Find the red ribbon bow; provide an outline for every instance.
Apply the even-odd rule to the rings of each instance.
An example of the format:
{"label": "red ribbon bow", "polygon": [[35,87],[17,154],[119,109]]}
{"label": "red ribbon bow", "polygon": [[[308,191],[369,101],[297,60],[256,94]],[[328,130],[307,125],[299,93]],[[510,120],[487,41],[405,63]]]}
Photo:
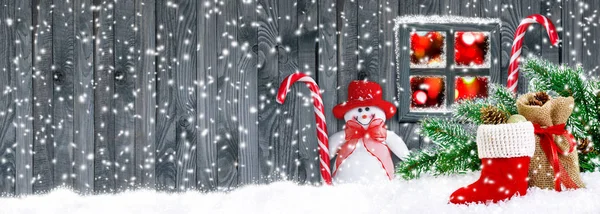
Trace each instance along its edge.
{"label": "red ribbon bow", "polygon": [[[540,145],[544,152],[547,158],[551,163],[554,171],[555,189],[557,191],[561,191],[561,182],[568,188],[578,188],[577,184],[574,182],[565,170],[558,158],[558,153],[565,154],[565,155],[573,152],[576,142],[573,135],[568,132],[565,128],[565,124],[561,124],[547,127],[542,127],[538,124],[534,124],[534,131],[540,138]],[[561,149],[557,145],[554,140],[554,135],[560,135],[564,136],[567,140],[569,144],[569,151],[566,153]]]}
{"label": "red ribbon bow", "polygon": [[360,141],[358,140],[362,139],[363,144],[369,153],[378,159],[385,171],[389,179],[393,179],[394,171],[393,164],[388,146],[384,142],[387,136],[387,132],[383,119],[374,119],[365,130],[361,124],[354,120],[350,120],[346,123],[345,134],[345,142],[337,153],[335,174],[344,160],[351,155]]}

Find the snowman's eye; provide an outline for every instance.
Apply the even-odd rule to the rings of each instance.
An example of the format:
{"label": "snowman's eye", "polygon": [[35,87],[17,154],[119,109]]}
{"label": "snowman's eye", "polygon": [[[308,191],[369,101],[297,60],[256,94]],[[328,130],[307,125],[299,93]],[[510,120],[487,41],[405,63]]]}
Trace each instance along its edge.
{"label": "snowman's eye", "polygon": [[358,110],[359,113],[363,111],[362,107],[361,109],[360,107]]}
{"label": "snowman's eye", "polygon": [[371,108],[367,107],[366,106],[365,111],[369,111],[370,109]]}

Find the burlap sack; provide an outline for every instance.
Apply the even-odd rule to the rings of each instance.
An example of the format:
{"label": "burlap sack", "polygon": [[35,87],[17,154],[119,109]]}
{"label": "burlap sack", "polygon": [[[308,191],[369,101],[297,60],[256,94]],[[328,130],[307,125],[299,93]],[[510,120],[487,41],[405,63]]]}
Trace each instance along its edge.
{"label": "burlap sack", "polygon": [[[536,106],[528,105],[530,99],[536,93],[529,93],[518,98],[517,103],[517,107],[519,114],[523,116],[532,123],[536,123],[543,127],[551,126],[566,123],[573,110],[575,100],[571,97],[560,97],[553,99],[552,98],[542,106]],[[531,158],[529,173],[530,180],[528,185],[547,189],[554,189],[554,172],[551,164],[540,145],[540,137],[536,135],[536,146],[533,158]],[[566,155],[559,153],[558,156],[560,162],[567,173],[578,187],[585,187],[581,179],[579,169],[577,148],[574,151]],[[554,135],[555,142],[560,149],[566,152],[569,150],[569,145],[565,137]]]}

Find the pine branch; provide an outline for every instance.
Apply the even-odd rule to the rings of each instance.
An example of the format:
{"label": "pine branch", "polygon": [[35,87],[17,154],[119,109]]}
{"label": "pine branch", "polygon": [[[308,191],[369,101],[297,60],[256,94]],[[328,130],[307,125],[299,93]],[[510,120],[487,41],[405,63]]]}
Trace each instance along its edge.
{"label": "pine branch", "polygon": [[[600,84],[595,80],[590,80],[585,77],[583,68],[579,66],[574,69],[566,66],[558,66],[545,60],[533,58],[527,60],[524,67],[524,71],[531,79],[533,90],[542,91],[553,91],[557,93],[561,96],[572,96],[575,101],[574,111],[567,122],[567,126],[576,138],[590,138],[594,144],[594,148],[600,148],[600,122],[599,124],[600,112],[598,106],[600,99],[597,95]],[[580,166],[583,171],[596,171],[600,165],[598,159],[599,153],[593,152],[582,156],[580,159]]]}
{"label": "pine branch", "polygon": [[583,138],[591,136],[598,131],[598,115],[591,107],[596,105],[596,97],[594,93],[594,88],[593,84],[589,84],[583,75],[584,71],[580,66],[575,69],[564,66],[560,67],[545,60],[533,58],[527,60],[524,67],[525,74],[532,78],[533,89],[537,91],[553,91],[564,97],[572,96],[575,101],[575,106],[572,115],[567,123],[568,126],[576,137]]}
{"label": "pine branch", "polygon": [[435,175],[446,174],[461,173],[467,171],[479,170],[480,163],[476,153],[476,145],[474,141],[473,133],[466,131],[461,124],[455,121],[437,118],[422,119],[422,129],[421,134],[433,142],[438,146],[431,152],[424,152],[411,156],[399,165],[397,171],[406,179],[413,179],[418,177],[425,172],[431,172]]}
{"label": "pine branch", "polygon": [[498,107],[510,115],[518,114],[517,108],[516,105],[516,99],[513,95],[511,91],[507,88],[503,86],[496,84],[492,84],[490,88],[490,98],[493,102],[494,103],[498,105]]}
{"label": "pine branch", "polygon": [[399,164],[396,170],[398,175],[399,173],[404,179],[408,180],[418,178],[422,173],[430,171],[432,166],[434,165],[436,160],[439,153],[435,152],[425,151],[421,151],[417,153],[411,153],[407,159]]}
{"label": "pine branch", "polygon": [[465,100],[458,103],[453,106],[454,112],[453,110],[453,115],[457,117],[460,120],[464,122],[470,122],[476,124],[482,124],[483,122],[481,118],[481,114],[480,109],[491,104],[484,99],[475,99],[473,100]]}

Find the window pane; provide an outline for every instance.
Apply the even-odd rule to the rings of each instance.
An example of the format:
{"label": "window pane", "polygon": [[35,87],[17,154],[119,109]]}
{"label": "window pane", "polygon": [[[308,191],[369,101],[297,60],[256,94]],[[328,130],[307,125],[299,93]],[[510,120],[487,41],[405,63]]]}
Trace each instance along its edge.
{"label": "window pane", "polygon": [[461,31],[455,33],[455,64],[459,67],[483,67],[488,68],[490,63],[489,48],[489,33],[485,32],[459,32]]}
{"label": "window pane", "polygon": [[489,77],[472,77],[468,76],[466,77],[456,77],[455,82],[455,101],[458,101],[468,99],[472,99],[478,97],[488,97],[488,89]]}
{"label": "window pane", "polygon": [[411,49],[410,53],[411,57],[411,64],[410,64],[412,68],[420,68],[445,67],[446,62],[445,51],[445,40],[446,36],[445,32],[429,31],[417,31],[415,32],[411,32],[410,39]]}
{"label": "window pane", "polygon": [[410,80],[411,96],[411,110],[416,111],[445,111],[445,77],[437,76],[411,76]]}

